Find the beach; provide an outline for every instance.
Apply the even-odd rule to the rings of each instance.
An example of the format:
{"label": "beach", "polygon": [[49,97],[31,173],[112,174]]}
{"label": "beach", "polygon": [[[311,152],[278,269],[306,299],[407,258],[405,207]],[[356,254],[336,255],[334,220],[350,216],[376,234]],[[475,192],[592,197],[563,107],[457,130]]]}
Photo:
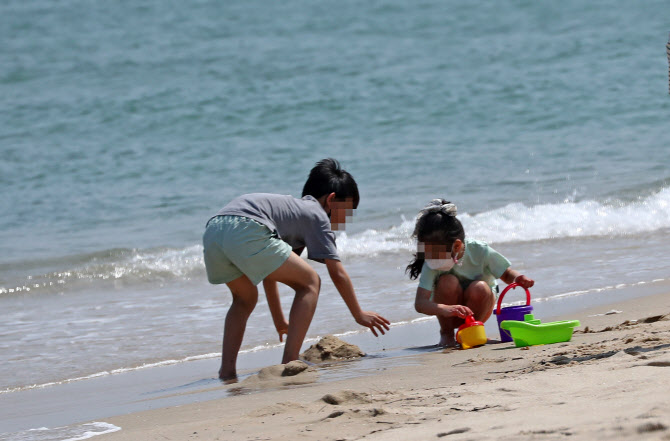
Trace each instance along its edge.
{"label": "beach", "polygon": [[[166,6],[160,2],[0,1],[0,157],[0,301],[0,441],[77,441],[85,439],[270,439],[481,438],[663,438],[670,423],[654,403],[667,394],[665,321],[619,325],[669,312],[670,165],[668,161],[667,22],[661,13],[667,2],[654,0],[645,7],[611,0],[491,4],[437,1],[341,2],[336,9],[305,0],[242,2],[203,0]],[[322,279],[318,305],[301,351],[330,334],[359,347],[369,355],[355,360],[322,364],[281,384],[274,381],[283,349],[263,293],[248,321],[238,360],[239,384],[225,385],[218,380],[223,325],[232,297],[225,285],[209,285],[203,260],[202,234],[210,217],[237,196],[250,193],[276,193],[298,197],[315,162],[335,157],[357,182],[362,201],[344,230],[336,231],[337,252],[351,279],[361,308],[381,314],[391,322],[390,332],[378,339],[355,322],[323,265],[305,258]],[[570,343],[517,349],[494,343],[462,352],[436,349],[438,323],[413,308],[417,284],[405,271],[418,247],[413,232],[417,213],[434,197],[454,202],[468,238],[484,241],[511,261],[512,268],[536,280],[530,302],[540,320],[581,319],[581,324]],[[295,296],[290,288],[280,285],[280,301],[286,314]],[[503,307],[524,303],[522,292],[505,296]],[[488,338],[498,338],[493,317],[485,325]]]}
{"label": "beach", "polygon": [[[318,381],[319,367],[314,372],[222,386],[231,395],[220,399],[129,414],[104,419],[121,430],[96,438],[102,440],[295,440],[425,440],[441,438],[459,440],[475,439],[522,440],[670,439],[670,408],[667,401],[670,391],[670,294],[664,293],[588,309],[570,317],[581,321],[570,342],[518,348],[511,343],[490,344],[467,350],[444,349],[421,353],[383,369],[347,379],[324,382]],[[306,384],[286,385],[291,382],[300,383],[302,374]]]}

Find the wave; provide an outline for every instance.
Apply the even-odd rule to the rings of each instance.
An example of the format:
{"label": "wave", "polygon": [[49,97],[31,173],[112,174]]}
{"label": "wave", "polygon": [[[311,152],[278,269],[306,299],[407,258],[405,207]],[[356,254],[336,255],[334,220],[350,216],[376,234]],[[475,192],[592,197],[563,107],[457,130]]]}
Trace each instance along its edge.
{"label": "wave", "polygon": [[540,205],[528,207],[522,204],[510,204],[499,209],[473,216],[466,215],[461,219],[467,231],[472,231],[471,235],[493,243],[528,241],[592,236],[601,237],[612,237],[649,232],[670,228],[670,188],[666,188],[657,193],[629,202],[618,200],[612,200],[601,202],[590,200]]}
{"label": "wave", "polygon": [[[670,188],[664,188],[657,193],[628,202],[613,200],[601,202],[589,200],[527,206],[521,203],[512,203],[500,208],[476,214],[463,213],[459,215],[468,236],[492,243],[520,242],[579,237],[611,237],[650,232],[670,228]],[[194,279],[205,280],[201,245],[193,245],[182,248],[117,249],[91,254],[72,256],[56,261],[62,269],[25,277],[13,286],[0,286],[0,295],[41,291],[61,292],[66,284],[71,287],[83,284],[113,283],[115,287],[148,283],[163,283]],[[343,258],[371,257],[384,253],[411,253],[415,246],[411,235],[414,225],[414,219],[401,218],[400,224],[385,230],[370,229],[354,235],[338,233],[338,248]],[[31,271],[58,266],[55,262],[29,263],[24,264]],[[17,269],[2,268],[3,274]]]}
{"label": "wave", "polygon": [[[44,292],[58,292],[63,290],[66,286],[90,286],[91,283],[100,284],[110,283],[117,287],[147,283],[162,283],[178,280],[188,280],[193,277],[204,277],[204,266],[202,256],[202,246],[194,245],[183,248],[125,249],[116,249],[90,254],[70,256],[53,261],[42,261],[41,268],[59,267],[64,269],[58,269],[37,275],[29,275],[22,278],[21,283],[11,287],[0,286],[0,295],[5,294]],[[20,264],[12,264],[12,268],[3,268],[3,272],[25,272]],[[40,266],[34,262],[28,262],[24,265],[34,272]]]}
{"label": "wave", "polygon": [[[592,200],[576,201],[567,200],[561,203],[543,204],[528,206],[522,203],[512,203],[500,208],[476,214],[465,213],[458,216],[463,224],[467,236],[491,243],[524,242],[543,240],[582,237],[614,237],[656,231],[670,228],[670,188],[664,188],[657,193],[631,201],[611,200],[601,202]],[[385,231],[369,230],[350,237],[344,232],[338,239],[338,247],[342,256],[372,256],[380,253],[395,252],[412,252],[415,246],[410,237],[414,227],[414,219],[408,220],[403,218],[401,224]]]}
{"label": "wave", "polygon": [[120,431],[121,428],[112,424],[104,422],[94,422],[77,425],[51,428],[43,427],[11,433],[5,433],[0,435],[0,441],[9,440],[36,441],[48,441],[52,440],[75,441],[82,441],[94,437]]}

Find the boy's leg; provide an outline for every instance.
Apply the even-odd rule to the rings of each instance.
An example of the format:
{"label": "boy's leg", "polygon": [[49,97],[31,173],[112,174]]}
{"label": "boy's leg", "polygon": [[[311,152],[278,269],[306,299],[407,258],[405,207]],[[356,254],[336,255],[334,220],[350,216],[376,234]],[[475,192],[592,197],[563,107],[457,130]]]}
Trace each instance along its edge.
{"label": "boy's leg", "polygon": [[312,267],[295,253],[291,253],[290,257],[278,268],[265,279],[282,283],[296,291],[289,317],[289,325],[282,363],[286,363],[298,359],[300,350],[314,314],[320,289],[320,278]]}
{"label": "boy's leg", "polygon": [[[454,305],[463,305],[463,290],[457,277],[447,274],[439,278],[435,288],[433,299],[437,304]],[[440,331],[441,337],[439,346],[454,346],[456,342],[454,335],[454,330],[463,323],[463,320],[457,317],[442,317],[438,316],[438,320],[440,324]]]}
{"label": "boy's leg", "polygon": [[244,275],[226,284],[234,297],[226,317],[224,331],[222,350],[222,363],[219,373],[219,377],[224,380],[236,378],[236,362],[238,354],[243,338],[247,321],[256,304],[258,297],[258,291],[256,286],[250,281],[246,275]]}
{"label": "boy's leg", "polygon": [[483,322],[489,319],[492,313],[495,302],[495,296],[487,283],[483,281],[477,281],[470,284],[466,289],[464,295],[464,305],[470,308],[473,312],[476,320]]}

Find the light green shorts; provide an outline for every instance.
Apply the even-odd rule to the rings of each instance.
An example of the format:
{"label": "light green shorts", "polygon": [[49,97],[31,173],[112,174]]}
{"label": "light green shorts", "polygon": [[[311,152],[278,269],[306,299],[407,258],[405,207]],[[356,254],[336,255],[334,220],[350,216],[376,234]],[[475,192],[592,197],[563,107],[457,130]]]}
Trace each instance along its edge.
{"label": "light green shorts", "polygon": [[228,283],[244,275],[248,277],[254,285],[258,285],[262,280],[282,265],[292,252],[291,246],[279,238],[276,232],[272,232],[268,227],[246,217],[234,216],[216,216],[209,221],[203,236],[204,258],[209,283],[216,284]]}

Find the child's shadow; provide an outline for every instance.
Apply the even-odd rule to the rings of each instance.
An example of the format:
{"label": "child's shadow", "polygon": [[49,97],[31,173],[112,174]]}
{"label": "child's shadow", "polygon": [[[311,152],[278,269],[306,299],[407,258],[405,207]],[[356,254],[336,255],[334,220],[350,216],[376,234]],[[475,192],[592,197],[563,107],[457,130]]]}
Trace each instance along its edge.
{"label": "child's shadow", "polygon": [[434,352],[442,350],[446,348],[445,346],[441,346],[438,344],[434,344],[432,345],[409,347],[405,349],[409,351],[420,352]]}

